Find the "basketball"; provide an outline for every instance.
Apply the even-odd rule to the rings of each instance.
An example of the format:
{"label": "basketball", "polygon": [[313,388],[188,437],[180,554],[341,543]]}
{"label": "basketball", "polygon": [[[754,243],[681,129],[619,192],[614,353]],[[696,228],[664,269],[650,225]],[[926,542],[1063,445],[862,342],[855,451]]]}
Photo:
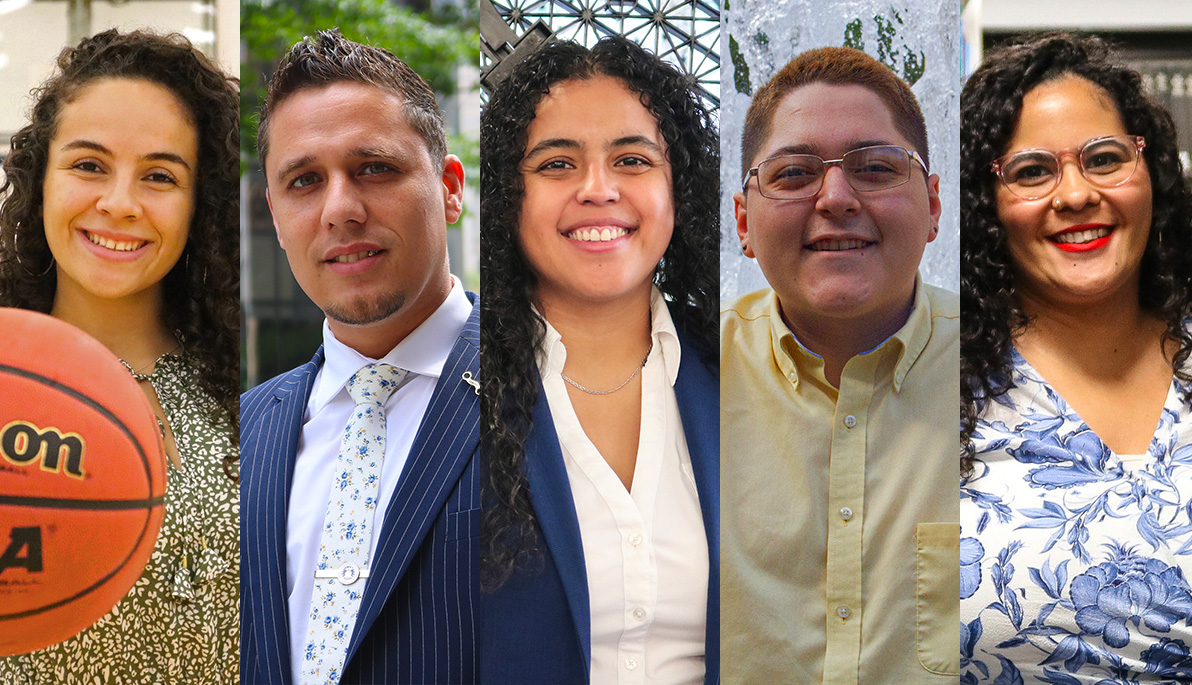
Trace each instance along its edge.
{"label": "basketball", "polygon": [[52,317],[24,310],[0,308],[0,657],[26,653],[61,642],[93,624],[127,594],[142,573],[155,544],[164,513],[165,459],[159,428],[146,396],[124,366],[100,343],[77,328]]}

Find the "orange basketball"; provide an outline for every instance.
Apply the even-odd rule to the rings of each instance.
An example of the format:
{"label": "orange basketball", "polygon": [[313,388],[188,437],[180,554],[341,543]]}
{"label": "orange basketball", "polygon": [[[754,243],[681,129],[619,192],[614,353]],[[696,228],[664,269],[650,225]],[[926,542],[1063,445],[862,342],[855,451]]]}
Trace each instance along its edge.
{"label": "orange basketball", "polygon": [[101,344],[77,328],[47,315],[0,307],[0,657],[26,653],[58,643],[93,624],[125,596],[141,574],[152,551],[164,516],[165,460],[159,428],[146,396],[122,364]]}

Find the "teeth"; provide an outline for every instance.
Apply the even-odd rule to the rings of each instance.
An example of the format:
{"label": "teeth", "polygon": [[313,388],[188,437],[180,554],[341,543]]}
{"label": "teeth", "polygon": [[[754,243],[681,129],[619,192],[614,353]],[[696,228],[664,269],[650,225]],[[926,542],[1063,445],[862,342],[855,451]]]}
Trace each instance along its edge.
{"label": "teeth", "polygon": [[812,244],[807,248],[816,251],[841,251],[845,250],[858,249],[870,244],[868,241],[856,240],[821,240]]}
{"label": "teeth", "polygon": [[364,258],[373,256],[379,253],[377,251],[364,251],[356,253],[341,255],[331,260],[338,263],[352,263]]}
{"label": "teeth", "polygon": [[105,238],[89,232],[85,232],[86,237],[93,243],[110,250],[117,251],[133,251],[145,245],[148,241],[118,241]]}
{"label": "teeth", "polygon": [[591,242],[605,242],[613,240],[626,235],[629,233],[629,229],[618,227],[607,227],[603,228],[578,229],[567,234],[568,239]]}
{"label": "teeth", "polygon": [[1110,234],[1112,229],[1104,226],[1103,228],[1093,229],[1082,231],[1065,233],[1053,237],[1053,240],[1058,243],[1086,243],[1106,236]]}

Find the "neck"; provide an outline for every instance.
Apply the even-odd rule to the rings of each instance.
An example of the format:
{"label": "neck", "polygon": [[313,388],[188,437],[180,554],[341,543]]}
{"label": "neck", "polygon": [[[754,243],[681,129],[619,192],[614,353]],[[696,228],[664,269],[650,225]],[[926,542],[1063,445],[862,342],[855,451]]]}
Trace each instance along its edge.
{"label": "neck", "polygon": [[1089,369],[1095,376],[1107,371],[1118,362],[1135,358],[1137,353],[1150,348],[1166,327],[1162,320],[1141,308],[1138,299],[1138,287],[1137,283],[1095,303],[1072,304],[1051,302],[1027,292],[1018,293],[1019,304],[1029,319],[1028,327],[1016,336],[1014,341],[1020,352],[1029,359],[1040,353],[1061,351],[1071,364]]}
{"label": "neck", "polygon": [[444,283],[437,291],[433,289],[421,294],[420,301],[416,301],[408,307],[404,306],[396,312],[382,321],[365,325],[348,324],[328,318],[328,326],[338,341],[371,359],[380,359],[392,350],[423,323],[443,304],[452,288],[452,277],[448,274]]}
{"label": "neck", "polygon": [[914,290],[904,304],[897,308],[852,318],[836,318],[817,312],[791,312],[780,304],[784,322],[803,346],[823,358],[825,377],[833,387],[839,388],[842,372],[848,361],[858,355],[873,349],[898,331],[906,322],[914,305]]}
{"label": "neck", "polygon": [[651,288],[648,282],[624,297],[598,302],[544,293],[539,294],[537,305],[544,318],[559,332],[566,346],[568,373],[582,374],[586,377],[603,376],[597,372],[602,369],[614,376],[619,375],[623,367],[632,368],[634,363],[639,363],[649,345],[651,330],[650,304]]}
{"label": "neck", "polygon": [[127,362],[135,369],[147,371],[154,361],[162,355],[175,349],[178,343],[163,321],[160,285],[132,295],[117,299],[101,298],[71,284],[69,280],[60,277],[51,315],[79,328],[99,341],[114,354]]}

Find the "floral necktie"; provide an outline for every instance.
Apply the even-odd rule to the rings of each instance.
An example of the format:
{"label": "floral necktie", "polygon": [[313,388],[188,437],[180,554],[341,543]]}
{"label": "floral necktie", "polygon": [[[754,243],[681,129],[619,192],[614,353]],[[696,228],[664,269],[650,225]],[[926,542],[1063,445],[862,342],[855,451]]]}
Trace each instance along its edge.
{"label": "floral necktie", "polygon": [[306,648],[302,656],[301,685],[337,685],[341,677],[347,650],[360,605],[368,572],[370,544],[376,514],[378,485],[385,449],[386,424],[383,405],[406,377],[406,370],[379,363],[361,368],[347,383],[347,390],[356,404],[344,432],[328,503],[312,597]]}

